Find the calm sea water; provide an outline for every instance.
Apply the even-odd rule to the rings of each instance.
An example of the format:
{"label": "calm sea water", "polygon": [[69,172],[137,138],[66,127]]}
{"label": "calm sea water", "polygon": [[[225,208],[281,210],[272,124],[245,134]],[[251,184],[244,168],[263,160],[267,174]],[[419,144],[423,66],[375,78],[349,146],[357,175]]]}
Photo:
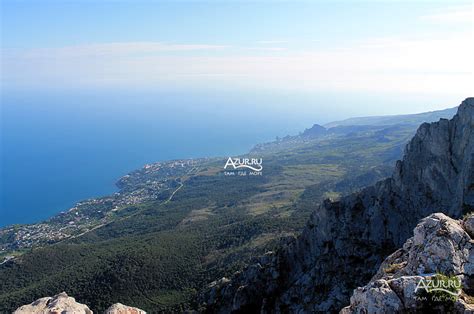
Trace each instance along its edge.
{"label": "calm sea water", "polygon": [[419,98],[415,101],[380,95],[371,99],[364,95],[350,95],[330,94],[311,96],[301,94],[236,92],[124,92],[103,90],[99,92],[3,92],[1,100],[0,226],[19,223],[30,223],[40,221],[69,208],[82,199],[106,195],[116,190],[115,183],[121,176],[150,162],[181,158],[216,156],[230,156],[244,153],[256,144],[289,134],[296,134],[315,123],[325,123],[342,118],[372,114],[399,113],[423,110],[422,105],[429,104],[431,100]]}
{"label": "calm sea water", "polygon": [[228,156],[244,153],[257,143],[271,140],[278,136],[296,132],[316,121],[317,117],[300,120],[299,115],[282,115],[277,109],[236,98],[232,95],[188,95],[180,93],[171,94],[107,93],[103,94],[85,93],[34,93],[24,94],[16,93],[3,96],[2,102],[2,146],[0,227],[11,224],[37,222],[69,208],[79,200],[108,194],[116,190],[115,183],[118,178],[130,171],[150,162],[181,158],[212,156]]}

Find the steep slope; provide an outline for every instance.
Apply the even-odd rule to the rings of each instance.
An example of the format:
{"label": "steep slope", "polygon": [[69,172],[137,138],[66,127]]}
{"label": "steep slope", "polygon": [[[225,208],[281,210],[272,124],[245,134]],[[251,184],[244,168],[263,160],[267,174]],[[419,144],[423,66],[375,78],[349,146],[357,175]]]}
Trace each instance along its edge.
{"label": "steep slope", "polygon": [[352,289],[367,282],[387,255],[400,247],[411,235],[413,229],[419,220],[434,212],[442,212],[456,218],[474,209],[474,98],[468,98],[460,106],[456,115],[450,120],[443,119],[435,123],[421,125],[416,134],[407,146],[403,161],[398,162],[391,178],[335,202],[326,201],[313,213],[301,235],[296,239],[291,241],[276,253],[267,254],[256,264],[237,274],[231,281],[223,280],[213,284],[208,295],[204,298],[208,311],[224,313],[233,311],[294,312],[335,311],[348,304]]}
{"label": "steep slope", "polygon": [[402,313],[427,310],[431,312],[444,313],[462,313],[474,311],[473,285],[474,273],[474,251],[473,247],[474,223],[474,214],[470,214],[463,220],[454,220],[441,213],[437,213],[424,218],[417,226],[414,231],[414,236],[406,241],[403,247],[386,258],[369,284],[354,291],[350,305],[342,310],[340,314],[361,313]]}

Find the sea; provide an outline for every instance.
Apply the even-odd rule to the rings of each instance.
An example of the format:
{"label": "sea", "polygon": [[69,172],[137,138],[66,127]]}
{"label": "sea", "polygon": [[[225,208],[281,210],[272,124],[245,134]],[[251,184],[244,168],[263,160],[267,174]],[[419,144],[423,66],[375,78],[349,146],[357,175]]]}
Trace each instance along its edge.
{"label": "sea", "polygon": [[70,208],[78,201],[89,198],[107,195],[117,190],[115,183],[121,176],[148,163],[174,159],[221,156],[225,158],[245,153],[258,143],[270,141],[276,137],[296,133],[304,127],[310,127],[318,118],[299,120],[299,115],[282,115],[277,108],[271,105],[261,105],[261,101],[269,102],[270,98],[249,96],[245,99],[234,93],[220,93],[154,92],[86,91],[50,91],[20,92],[16,91],[2,95],[1,140],[0,226],[38,222]]}
{"label": "sea", "polygon": [[36,223],[70,208],[78,201],[109,194],[117,191],[115,183],[121,176],[148,163],[175,159],[222,156],[224,161],[229,157],[244,154],[256,144],[271,141],[278,137],[297,134],[315,123],[322,124],[339,119],[366,114],[361,108],[369,110],[366,98],[349,95],[345,98],[335,94],[304,95],[281,92],[198,91],[180,90],[171,91],[111,90],[53,90],[9,91],[1,93],[0,158],[0,227],[15,224]]}

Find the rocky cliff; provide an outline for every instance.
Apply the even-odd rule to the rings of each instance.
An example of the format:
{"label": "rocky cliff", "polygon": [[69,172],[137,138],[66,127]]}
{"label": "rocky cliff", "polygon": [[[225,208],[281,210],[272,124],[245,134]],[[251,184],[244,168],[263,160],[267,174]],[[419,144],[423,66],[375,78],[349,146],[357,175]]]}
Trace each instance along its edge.
{"label": "rocky cliff", "polygon": [[327,134],[327,129],[320,125],[316,124],[315,124],[310,128],[305,130],[302,135],[304,137],[319,137],[323,136]]}
{"label": "rocky cliff", "polygon": [[340,314],[365,313],[407,313],[427,311],[442,313],[474,313],[474,252],[473,248],[474,222],[474,214],[469,215],[463,220],[454,220],[441,213],[437,213],[429,216],[421,221],[414,230],[414,236],[406,241],[402,248],[387,257],[370,283],[355,290],[350,300],[350,305],[342,310]]}
{"label": "rocky cliff", "polygon": [[435,212],[442,212],[456,219],[474,209],[474,98],[468,98],[460,106],[456,115],[450,120],[443,119],[435,123],[421,125],[413,139],[408,144],[402,161],[397,162],[396,169],[391,177],[357,193],[343,198],[336,202],[327,201],[314,211],[301,235],[295,239],[289,239],[277,253],[269,253],[230,280],[224,279],[213,283],[203,300],[204,305],[209,312],[225,313],[232,312],[298,312],[337,311],[347,305],[353,289],[368,282],[386,257],[400,247],[408,239],[419,220]]}

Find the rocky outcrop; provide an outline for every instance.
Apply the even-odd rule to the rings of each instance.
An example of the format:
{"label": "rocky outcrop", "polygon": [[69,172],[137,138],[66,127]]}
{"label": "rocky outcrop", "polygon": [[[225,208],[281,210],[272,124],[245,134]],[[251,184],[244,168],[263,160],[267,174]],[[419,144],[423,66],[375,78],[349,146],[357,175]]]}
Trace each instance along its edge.
{"label": "rocky outcrop", "polygon": [[321,125],[315,124],[310,128],[305,130],[302,135],[304,137],[312,137],[314,138],[323,136],[327,134],[327,129]]}
{"label": "rocky outcrop", "polygon": [[[93,311],[90,310],[88,306],[77,302],[74,298],[70,297],[64,292],[63,292],[52,297],[47,297],[41,298],[28,305],[21,306],[12,314],[93,314]],[[118,303],[114,304],[106,310],[105,314],[146,314],[146,312],[137,308],[128,306]]]}
{"label": "rocky outcrop", "polygon": [[237,274],[229,281],[210,287],[210,292],[203,297],[203,302],[209,312],[225,313],[232,312],[296,312],[337,311],[348,304],[353,289],[369,281],[385,258],[400,247],[408,239],[419,220],[435,212],[442,212],[457,219],[474,208],[474,98],[468,98],[460,106],[456,115],[450,120],[443,119],[435,123],[421,125],[416,134],[407,146],[403,160],[398,162],[391,177],[361,191],[335,202],[327,201],[314,211],[302,233],[297,239],[290,240],[277,252],[266,255],[255,264]]}
{"label": "rocky outcrop", "polygon": [[[442,313],[474,313],[474,286],[471,282],[474,278],[474,242],[472,236],[472,221],[474,221],[474,213],[465,218],[465,222],[454,220],[441,213],[437,213],[424,218],[414,230],[414,236],[406,241],[403,247],[385,259],[378,271],[369,284],[355,290],[350,300],[350,305],[342,310],[340,314],[361,313],[403,313],[427,310]],[[425,289],[429,282],[433,282],[438,279],[449,286],[448,292],[441,290],[437,292]]]}
{"label": "rocky outcrop", "polygon": [[120,303],[115,303],[117,304],[114,304],[106,310],[105,314],[146,314],[146,312],[137,308],[124,305]]}
{"label": "rocky outcrop", "polygon": [[70,297],[64,292],[63,292],[52,297],[47,297],[39,299],[32,303],[31,304],[22,306],[15,311],[14,314],[60,314],[64,313],[85,314],[91,314],[93,313],[88,306],[80,303],[76,302],[74,298]]}

